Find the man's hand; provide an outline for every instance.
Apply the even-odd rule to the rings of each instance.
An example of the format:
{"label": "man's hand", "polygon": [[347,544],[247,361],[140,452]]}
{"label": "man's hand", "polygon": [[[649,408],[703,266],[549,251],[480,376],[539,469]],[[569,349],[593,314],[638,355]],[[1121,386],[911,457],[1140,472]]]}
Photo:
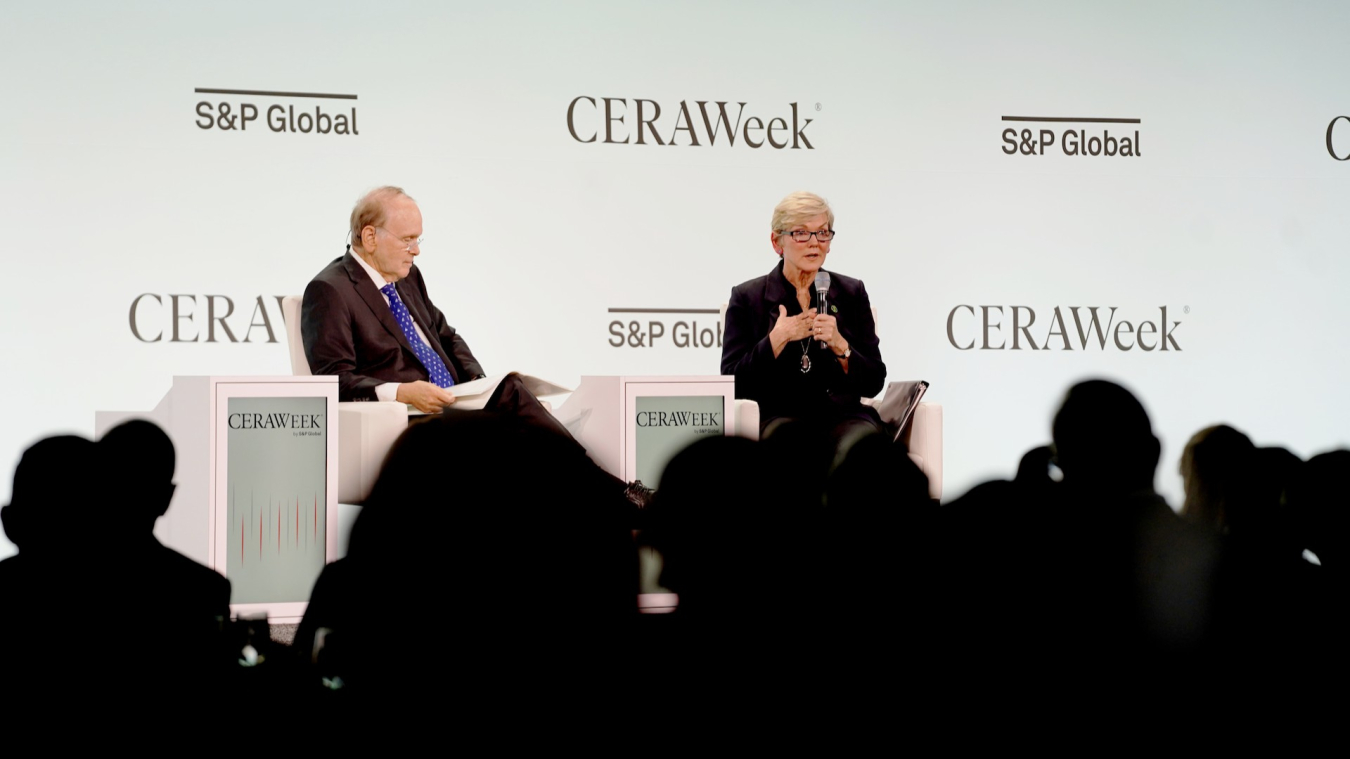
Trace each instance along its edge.
{"label": "man's hand", "polygon": [[454,403],[456,399],[451,392],[427,381],[402,382],[397,392],[396,400],[411,405],[418,410],[427,413],[438,413],[446,406]]}

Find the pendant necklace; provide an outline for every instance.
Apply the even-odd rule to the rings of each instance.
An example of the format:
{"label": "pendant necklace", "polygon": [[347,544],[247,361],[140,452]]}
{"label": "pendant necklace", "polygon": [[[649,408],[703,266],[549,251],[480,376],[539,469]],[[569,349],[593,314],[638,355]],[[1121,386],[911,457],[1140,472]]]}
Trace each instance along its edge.
{"label": "pendant necklace", "polygon": [[[808,373],[811,369],[811,362],[808,354],[812,340],[809,334],[802,342],[802,353],[800,371],[804,374]],[[809,307],[810,301],[809,296],[805,307]]]}

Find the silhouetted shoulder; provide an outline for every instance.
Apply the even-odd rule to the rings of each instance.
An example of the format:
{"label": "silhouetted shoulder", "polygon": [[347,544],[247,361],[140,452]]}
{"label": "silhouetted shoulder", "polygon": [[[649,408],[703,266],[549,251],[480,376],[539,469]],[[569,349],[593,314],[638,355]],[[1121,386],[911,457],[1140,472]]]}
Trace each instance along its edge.
{"label": "silhouetted shoulder", "polygon": [[166,602],[175,607],[190,606],[201,612],[210,612],[228,616],[231,591],[230,581],[219,573],[168,547],[159,545],[148,553],[143,568],[146,574],[147,590],[151,590],[160,597],[152,600]]}
{"label": "silhouetted shoulder", "polygon": [[5,605],[7,601],[17,598],[18,594],[25,589],[25,584],[31,580],[31,575],[27,570],[27,565],[31,563],[21,555],[15,555],[0,561],[0,605]]}

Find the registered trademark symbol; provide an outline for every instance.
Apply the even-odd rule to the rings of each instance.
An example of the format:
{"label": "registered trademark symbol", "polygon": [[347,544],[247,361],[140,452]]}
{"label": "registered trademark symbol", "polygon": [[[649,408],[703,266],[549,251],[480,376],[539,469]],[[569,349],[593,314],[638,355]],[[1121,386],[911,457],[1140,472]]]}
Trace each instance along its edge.
{"label": "registered trademark symbol", "polygon": [[822,109],[822,104],[818,102],[815,105],[815,110],[817,111],[821,111]]}
{"label": "registered trademark symbol", "polygon": [[1189,306],[1184,306],[1182,311],[1186,314],[1189,314],[1191,310]]}

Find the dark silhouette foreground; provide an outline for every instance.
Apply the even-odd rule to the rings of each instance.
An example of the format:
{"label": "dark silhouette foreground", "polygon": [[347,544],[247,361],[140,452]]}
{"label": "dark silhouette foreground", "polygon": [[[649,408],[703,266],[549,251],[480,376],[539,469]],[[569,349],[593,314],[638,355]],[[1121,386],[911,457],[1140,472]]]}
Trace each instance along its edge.
{"label": "dark silhouette foreground", "polygon": [[[130,422],[96,443],[70,436],[48,438],[28,449],[15,473],[12,502],[0,514],[20,554],[0,563],[1,642],[7,652],[3,683],[15,691],[60,696],[95,669],[118,689],[133,681],[153,699],[182,701],[218,691],[245,700],[264,697],[358,716],[391,709],[446,709],[471,729],[526,717],[600,731],[611,725],[767,724],[806,709],[818,726],[879,727],[936,710],[955,723],[973,707],[1016,719],[1045,711],[1080,717],[1186,692],[1201,715],[1279,697],[1281,714],[1346,673],[1339,618],[1347,575],[1345,479],[1350,452],[1336,450],[1303,462],[1285,449],[1257,447],[1240,431],[1221,425],[1200,430],[1181,457],[1186,496],[1180,516],[1152,489],[1161,448],[1142,403],[1121,386],[1097,379],[1070,387],[1051,425],[1053,443],[1026,452],[1013,480],[984,483],[943,507],[928,500],[925,477],[899,448],[881,437],[863,437],[837,462],[832,441],[802,425],[760,442],[721,437],[694,444],[671,460],[640,535],[631,530],[632,516],[577,447],[508,415],[458,411],[410,427],[394,447],[354,529],[347,555],[323,571],[289,657],[272,651],[269,677],[239,676],[241,637],[257,627],[224,624],[230,587],[222,577],[161,546],[150,532],[172,497],[173,448],[154,425]],[[661,584],[680,594],[677,611],[660,616],[636,613],[637,543],[663,554]],[[47,619],[40,635],[12,620]]]}

